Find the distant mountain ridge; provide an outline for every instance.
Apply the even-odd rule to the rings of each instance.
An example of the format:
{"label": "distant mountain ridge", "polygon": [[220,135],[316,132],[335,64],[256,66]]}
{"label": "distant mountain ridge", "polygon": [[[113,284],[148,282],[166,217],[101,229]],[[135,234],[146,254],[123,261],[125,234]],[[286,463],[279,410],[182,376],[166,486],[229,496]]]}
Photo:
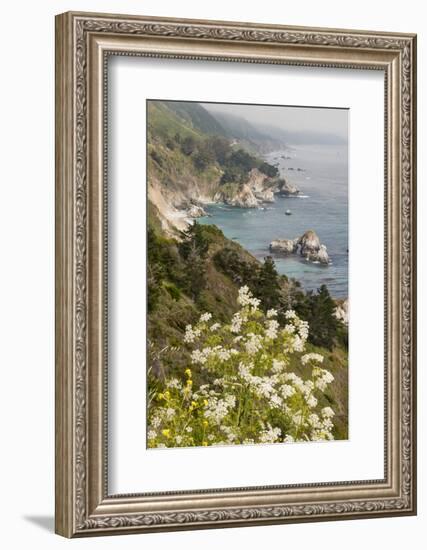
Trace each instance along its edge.
{"label": "distant mountain ridge", "polygon": [[219,112],[211,112],[209,109],[209,104],[194,102],[176,101],[162,101],[161,103],[166,106],[186,125],[198,133],[221,136],[238,142],[240,146],[254,153],[263,153],[286,148],[287,144],[279,129],[266,126],[261,128],[259,125],[252,124],[242,117]]}
{"label": "distant mountain ridge", "polygon": [[287,148],[287,144],[277,129],[261,128],[252,124],[242,117],[219,112],[211,113],[217,119],[229,136],[239,141],[243,147],[253,151],[262,152],[267,152],[279,149]]}

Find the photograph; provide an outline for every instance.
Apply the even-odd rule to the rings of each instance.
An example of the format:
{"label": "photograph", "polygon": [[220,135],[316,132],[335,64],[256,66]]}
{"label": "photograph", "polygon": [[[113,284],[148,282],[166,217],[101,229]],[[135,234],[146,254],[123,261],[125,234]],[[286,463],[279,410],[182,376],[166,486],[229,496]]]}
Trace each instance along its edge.
{"label": "photograph", "polygon": [[348,109],[278,105],[244,104],[151,99],[146,100],[147,187],[147,366],[147,414],[146,445],[148,449],[348,440],[348,358],[349,330],[348,267],[350,255],[348,233]]}
{"label": "photograph", "polygon": [[[264,6],[240,22],[241,8],[228,21],[218,7],[216,18],[192,18],[191,10],[138,14],[68,11],[55,16],[55,533],[71,538],[182,531],[291,524],[290,534],[304,522],[304,534],[320,522],[412,516],[417,514],[417,213],[417,33],[417,21],[401,12],[391,21],[384,20],[385,3],[370,30],[353,28],[355,10],[339,22],[332,11],[313,3],[309,27],[304,9],[298,21]],[[343,532],[339,533],[333,547],[343,547]],[[34,201],[21,201],[22,208],[34,208]],[[36,157],[45,166],[44,154]]]}

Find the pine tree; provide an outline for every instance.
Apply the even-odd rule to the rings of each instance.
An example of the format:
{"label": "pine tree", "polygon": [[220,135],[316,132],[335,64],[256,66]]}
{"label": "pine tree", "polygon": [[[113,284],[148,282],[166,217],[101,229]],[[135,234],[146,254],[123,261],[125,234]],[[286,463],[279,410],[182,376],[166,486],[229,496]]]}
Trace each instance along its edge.
{"label": "pine tree", "polygon": [[278,273],[276,269],[274,260],[271,256],[267,256],[264,260],[264,262],[260,269],[256,283],[256,287],[254,290],[256,297],[260,299],[266,311],[267,310],[273,308],[278,308],[280,303],[280,286]]}
{"label": "pine tree", "polygon": [[309,341],[315,345],[331,349],[337,342],[338,337],[340,333],[341,323],[335,316],[335,311],[336,305],[329,292],[326,285],[322,285],[318,290],[316,294],[311,291],[307,293],[305,299],[300,302],[295,308],[297,313],[309,323],[310,329]]}
{"label": "pine tree", "polygon": [[179,246],[179,250],[181,257],[185,260],[184,277],[184,284],[186,291],[191,298],[196,301],[200,295],[201,291],[206,287],[206,260],[209,244],[204,235],[202,227],[196,222],[185,231],[181,233],[182,241]]}

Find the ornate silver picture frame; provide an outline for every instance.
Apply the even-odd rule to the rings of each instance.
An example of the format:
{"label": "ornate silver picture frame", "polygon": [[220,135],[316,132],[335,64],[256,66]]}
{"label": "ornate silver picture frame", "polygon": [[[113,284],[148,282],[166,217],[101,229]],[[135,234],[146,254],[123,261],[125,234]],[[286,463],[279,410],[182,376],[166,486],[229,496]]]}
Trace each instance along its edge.
{"label": "ornate silver picture frame", "polygon": [[[409,34],[262,25],[231,22],[187,20],[69,12],[56,17],[56,511],[56,533],[68,537],[226,527],[409,515],[416,514],[416,75],[416,36]],[[271,486],[116,495],[108,491],[107,292],[106,274],[107,268],[107,135],[108,60],[112,56],[125,56],[247,63],[255,70],[259,64],[380,71],[384,73],[385,268],[385,346],[384,475],[383,479]]]}

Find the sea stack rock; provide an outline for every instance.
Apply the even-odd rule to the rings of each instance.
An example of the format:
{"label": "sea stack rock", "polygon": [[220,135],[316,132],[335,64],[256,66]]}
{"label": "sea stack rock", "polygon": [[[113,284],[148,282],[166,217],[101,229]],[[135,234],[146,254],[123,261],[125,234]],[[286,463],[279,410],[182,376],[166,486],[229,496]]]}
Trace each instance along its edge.
{"label": "sea stack rock", "polygon": [[269,246],[270,252],[274,252],[279,253],[286,254],[286,255],[294,253],[297,251],[297,243],[298,239],[278,239],[271,242]]}
{"label": "sea stack rock", "polygon": [[195,204],[192,204],[187,211],[187,213],[188,217],[193,218],[198,218],[202,217],[207,216],[207,214],[203,207],[200,206]]}
{"label": "sea stack rock", "polygon": [[277,239],[271,242],[269,246],[270,253],[271,252],[279,253],[287,255],[295,253],[298,253],[309,261],[327,265],[331,262],[325,245],[321,243],[319,238],[313,230],[307,230],[301,237],[293,239]]}
{"label": "sea stack rock", "polygon": [[299,249],[299,253],[307,259],[314,262],[318,261],[323,264],[329,264],[329,258],[326,246],[321,243],[319,238],[316,233],[312,230],[308,230],[302,235],[298,241]]}
{"label": "sea stack rock", "polygon": [[295,196],[299,194],[300,190],[293,184],[286,179],[284,178],[278,181],[276,189],[276,193],[282,196]]}

